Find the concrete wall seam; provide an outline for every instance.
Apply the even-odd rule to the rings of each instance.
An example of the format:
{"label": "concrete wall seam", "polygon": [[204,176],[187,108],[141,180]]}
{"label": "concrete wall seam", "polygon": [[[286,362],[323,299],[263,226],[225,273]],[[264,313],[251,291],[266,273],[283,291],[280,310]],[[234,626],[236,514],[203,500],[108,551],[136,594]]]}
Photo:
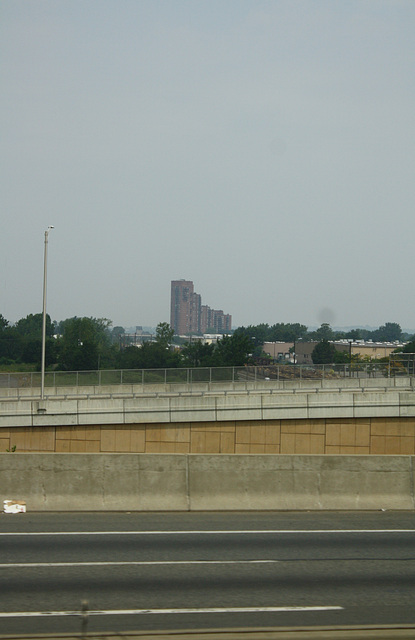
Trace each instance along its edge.
{"label": "concrete wall seam", "polygon": [[185,510],[190,511],[191,509],[191,504],[190,489],[189,470],[189,466],[188,457],[186,457],[186,462],[185,466],[186,474],[186,499],[187,509]]}

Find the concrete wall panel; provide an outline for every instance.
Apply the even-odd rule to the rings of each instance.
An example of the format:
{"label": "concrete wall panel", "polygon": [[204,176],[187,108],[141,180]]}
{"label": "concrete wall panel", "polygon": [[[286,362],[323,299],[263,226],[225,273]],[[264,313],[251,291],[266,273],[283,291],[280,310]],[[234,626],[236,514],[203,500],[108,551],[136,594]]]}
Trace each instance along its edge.
{"label": "concrete wall panel", "polygon": [[261,395],[248,395],[242,391],[241,395],[237,395],[234,393],[230,393],[224,396],[219,396],[216,398],[217,416],[217,420],[262,420],[261,403]]}
{"label": "concrete wall panel", "polygon": [[[348,378],[347,377],[342,379],[341,384],[341,389],[348,389],[355,388],[360,385],[360,380],[352,377]],[[338,380],[334,379],[322,379],[322,387],[325,389],[339,389]]]}
{"label": "concrete wall panel", "polygon": [[171,414],[170,418],[172,422],[187,422],[210,421],[214,421],[217,419],[216,410],[216,396],[201,395],[178,396],[170,398],[170,410]]}
{"label": "concrete wall panel", "polygon": [[354,394],[354,417],[399,417],[400,394],[397,392],[391,391],[384,393],[371,391],[369,392],[358,393]]}
{"label": "concrete wall panel", "polygon": [[393,462],[389,464],[390,457],[358,456],[224,456],[218,457],[206,455],[202,458],[189,456],[189,486],[191,501],[191,509],[200,510],[224,509],[229,510],[248,509],[381,509],[413,509],[415,505],[413,493],[413,471],[411,458],[406,456],[393,457]]}
{"label": "concrete wall panel", "polygon": [[149,454],[143,455],[126,455],[108,454],[104,460],[104,470],[105,490],[103,496],[103,508],[110,510],[154,511],[159,510],[167,511],[174,510],[188,510],[186,458],[179,455],[174,456]]}
{"label": "concrete wall panel", "polygon": [[123,405],[124,416],[127,423],[147,423],[170,422],[170,403],[168,397],[160,397],[156,399],[154,396],[143,395],[142,397],[139,396],[132,399],[129,398],[124,400]]}
{"label": "concrete wall panel", "polygon": [[339,509],[339,503],[346,509],[414,509],[414,502],[411,484],[411,458],[407,456],[395,456],[389,457],[360,455],[362,456],[342,456],[342,464],[338,464],[336,457],[326,456],[321,460],[319,493],[322,508],[329,509]]}
{"label": "concrete wall panel", "polygon": [[291,394],[287,393],[279,393],[270,395],[263,396],[262,405],[262,416],[264,420],[281,419],[304,419],[308,417],[308,393],[295,393]]}
{"label": "concrete wall panel", "polygon": [[400,415],[404,417],[411,417],[415,416],[415,392],[400,392]]}
{"label": "concrete wall panel", "polygon": [[26,501],[28,511],[36,511],[155,510],[187,510],[188,504],[186,481],[186,462],[184,456],[163,456],[120,454],[16,454],[0,454],[0,475],[1,499],[17,499]]}

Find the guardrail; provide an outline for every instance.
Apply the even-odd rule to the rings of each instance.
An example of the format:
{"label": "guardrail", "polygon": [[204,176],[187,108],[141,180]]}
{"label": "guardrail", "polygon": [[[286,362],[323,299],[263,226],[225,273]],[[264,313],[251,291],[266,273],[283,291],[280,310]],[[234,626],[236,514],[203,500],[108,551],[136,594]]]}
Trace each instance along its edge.
{"label": "guardrail", "polygon": [[[286,364],[233,367],[202,368],[150,369],[118,370],[107,370],[64,372],[60,371],[45,372],[45,388],[120,385],[126,384],[141,385],[167,384],[190,385],[204,383],[216,383],[251,382],[274,380],[315,380],[355,378],[387,378],[403,376],[415,376],[414,361],[400,362],[352,364],[300,365]],[[41,388],[41,372],[10,372],[0,374],[0,388]]]}

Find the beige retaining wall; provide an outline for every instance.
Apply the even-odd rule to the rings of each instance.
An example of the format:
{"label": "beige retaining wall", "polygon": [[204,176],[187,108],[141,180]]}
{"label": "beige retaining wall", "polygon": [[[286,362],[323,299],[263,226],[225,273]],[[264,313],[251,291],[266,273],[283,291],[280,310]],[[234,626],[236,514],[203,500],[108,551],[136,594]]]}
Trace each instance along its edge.
{"label": "beige retaining wall", "polygon": [[129,424],[117,425],[14,427],[0,429],[0,453],[15,448],[17,452],[119,453],[272,454],[384,454],[393,455],[402,454],[415,455],[415,417],[387,418],[338,418],[291,420],[250,420],[214,422]]}

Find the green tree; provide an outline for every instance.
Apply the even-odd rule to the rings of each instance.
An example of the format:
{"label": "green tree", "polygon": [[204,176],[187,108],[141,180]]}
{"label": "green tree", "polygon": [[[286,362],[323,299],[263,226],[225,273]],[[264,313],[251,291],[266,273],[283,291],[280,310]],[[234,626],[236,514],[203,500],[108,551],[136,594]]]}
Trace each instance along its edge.
{"label": "green tree", "polygon": [[253,346],[252,351],[258,347],[262,348],[263,343],[270,340],[269,333],[269,325],[267,324],[263,323],[259,325],[250,325],[247,327],[239,327],[233,332],[232,336],[244,336],[248,338],[252,341]]}
{"label": "green tree", "polygon": [[125,330],[122,326],[117,326],[112,328],[111,333],[111,343],[117,345],[121,344],[120,343],[120,337],[124,335],[125,334]]}
{"label": "green tree", "polygon": [[[350,362],[350,356],[348,351],[342,351],[335,349],[333,363],[338,364],[345,364]],[[352,358],[353,360],[353,355]]]}
{"label": "green tree", "polygon": [[401,349],[395,351],[400,351],[403,353],[415,353],[415,336],[414,339],[409,342]]}
{"label": "green tree", "polygon": [[311,356],[314,364],[330,364],[334,362],[335,358],[336,350],[333,344],[324,339],[317,343],[312,352]]}
{"label": "green tree", "polygon": [[280,341],[285,342],[293,342],[301,338],[301,339],[305,337],[307,333],[307,326],[297,323],[277,323],[270,327],[269,332],[268,340],[272,342],[276,342]]}
{"label": "green tree", "polygon": [[116,361],[119,368],[142,369],[175,368],[181,365],[181,357],[179,352],[171,349],[171,344],[174,335],[174,331],[168,323],[158,323],[156,331],[156,338],[154,342],[144,342],[140,347],[129,347],[121,351],[118,355]]}
{"label": "green tree", "polygon": [[188,367],[208,367],[213,366],[214,344],[203,343],[199,340],[192,343],[186,343],[181,352],[183,366]]}
{"label": "green tree", "polygon": [[344,338],[347,339],[351,339],[354,341],[362,339],[361,334],[361,330],[359,329],[352,329],[344,334]]}
{"label": "green tree", "polygon": [[116,367],[122,369],[138,369],[142,368],[141,349],[132,345],[121,350],[117,355],[116,360]]}
{"label": "green tree", "polygon": [[312,340],[324,341],[328,341],[334,338],[333,330],[328,323],[322,323],[320,327],[315,331],[310,333],[309,335]]}
{"label": "green tree", "polygon": [[[42,347],[42,340],[37,338],[26,338],[23,342],[22,361],[30,364],[32,363],[37,365],[39,371],[41,367]],[[45,363],[47,367],[56,362],[56,340],[52,338],[47,338],[45,342]]]}
{"label": "green tree", "polygon": [[381,326],[374,332],[375,336],[373,339],[383,342],[393,342],[401,339],[402,334],[402,330],[399,323],[388,322]]}
{"label": "green tree", "polygon": [[169,348],[173,340],[174,333],[174,329],[166,322],[162,322],[157,325],[156,332],[156,343],[165,348]]}
{"label": "green tree", "polygon": [[231,336],[225,336],[216,343],[214,350],[212,361],[212,366],[242,366],[250,361],[254,348],[254,343],[252,339],[247,336],[240,333],[235,333]]}
{"label": "green tree", "polygon": [[[19,334],[26,337],[42,339],[43,316],[42,312],[37,314],[30,314],[24,318],[21,319],[16,322],[15,327]],[[54,326],[48,313],[46,315],[46,336],[51,338],[54,334]]]}
{"label": "green tree", "polygon": [[172,351],[169,346],[164,346],[163,343],[155,342],[145,342],[140,349],[143,361],[143,368],[176,368],[180,365],[181,359],[178,351]]}
{"label": "green tree", "polygon": [[[43,314],[31,314],[17,321],[13,327],[6,326],[6,329],[2,333],[5,342],[0,346],[0,357],[7,358],[16,362],[21,362],[31,364],[36,364],[39,370],[41,365],[42,345]],[[55,351],[56,344],[53,338],[54,330],[54,325],[48,313],[46,316],[46,340],[45,347],[46,365],[52,364],[55,360],[56,350]]]}
{"label": "green tree", "polygon": [[180,364],[180,357],[179,353],[166,348],[155,342],[145,342],[139,347],[131,346],[119,352],[116,362],[119,368],[128,369],[147,369],[170,368],[177,368]]}
{"label": "green tree", "polygon": [[0,332],[7,328],[9,326],[9,322],[4,317],[1,313],[0,316]]}
{"label": "green tree", "polygon": [[10,363],[14,362],[17,363],[22,361],[22,357],[24,345],[24,338],[12,327],[7,326],[0,331],[0,358],[6,363]]}
{"label": "green tree", "polygon": [[59,328],[63,333],[59,343],[59,363],[60,367],[66,370],[94,370],[98,368],[102,368],[106,363],[106,359],[112,360],[112,356],[110,334],[109,328],[111,324],[110,320],[84,317],[80,318],[74,317],[66,320],[60,323]]}
{"label": "green tree", "polygon": [[299,323],[277,323],[271,326],[265,323],[257,325],[250,325],[247,327],[238,327],[234,332],[234,334],[243,334],[251,338],[254,344],[254,353],[261,353],[264,342],[275,342],[279,341],[288,342],[292,342],[300,338],[306,338],[307,334],[307,327]]}

